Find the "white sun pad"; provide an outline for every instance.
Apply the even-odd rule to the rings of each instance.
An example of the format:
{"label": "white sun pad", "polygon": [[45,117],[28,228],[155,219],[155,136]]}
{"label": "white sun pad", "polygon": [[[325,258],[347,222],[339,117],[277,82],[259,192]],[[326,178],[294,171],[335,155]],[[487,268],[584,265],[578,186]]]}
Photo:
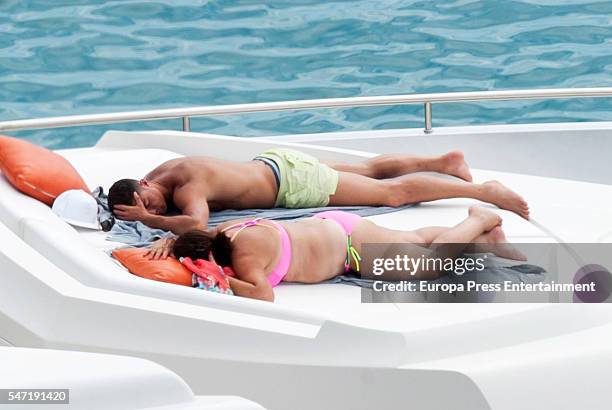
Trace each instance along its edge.
{"label": "white sun pad", "polygon": [[[110,261],[104,251],[122,244],[105,241],[106,233],[82,229],[76,230],[60,221],[44,206],[15,192],[10,192],[13,201],[18,197],[19,201],[25,204],[25,214],[19,215],[20,210],[14,210],[13,221],[16,215],[22,217],[19,227],[25,237],[38,246],[46,249],[44,255],[71,274],[81,274],[88,269],[95,275],[97,260],[107,275],[115,275],[119,287],[121,282],[129,281],[132,288],[150,287],[160,294],[174,293],[174,299],[184,296],[186,301],[207,297],[192,290],[166,284],[152,284],[130,275]],[[381,312],[401,312],[400,308],[392,304],[366,305],[360,303],[360,288],[347,285],[281,285],[276,288],[276,305],[292,307],[305,312],[344,321],[358,322],[363,325],[376,323],[376,315]],[[115,180],[126,177],[140,178],[160,163],[181,155],[170,151],[158,149],[127,149],[120,150],[95,148],[63,151],[59,152],[70,160],[92,189],[101,185],[107,190]],[[464,199],[450,199],[421,204],[403,211],[369,217],[380,225],[396,229],[415,229],[426,226],[451,226],[460,222],[467,214],[468,207],[479,201]],[[535,222],[541,218],[551,218],[541,201],[543,196],[556,207],[570,206],[558,192],[565,192],[564,185],[574,188],[580,184],[573,182],[486,171],[473,170],[475,181],[497,179],[520,192],[530,201]],[[516,242],[554,242],[557,238],[535,224],[525,220],[510,212],[489,207],[504,218],[503,226],[509,239]],[[57,251],[58,247],[71,248],[65,243],[43,243],[53,238],[57,241],[61,237],[57,232],[49,236],[45,223],[47,219],[52,226],[65,230],[66,238],[81,238],[75,246],[79,255],[72,256],[66,251]],[[4,190],[12,189],[5,183],[0,188]],[[558,201],[548,190],[559,195]],[[104,286],[113,286],[107,279]],[[75,264],[71,261],[83,261]]]}

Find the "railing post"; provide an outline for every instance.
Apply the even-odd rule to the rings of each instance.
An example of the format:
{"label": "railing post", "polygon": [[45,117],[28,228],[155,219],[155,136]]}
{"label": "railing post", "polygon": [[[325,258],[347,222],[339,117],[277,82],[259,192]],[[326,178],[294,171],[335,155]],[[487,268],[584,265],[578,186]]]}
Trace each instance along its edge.
{"label": "railing post", "polygon": [[190,117],[194,117],[264,112],[271,112],[320,108],[328,108],[417,104],[424,104],[425,118],[425,133],[432,133],[432,104],[471,101],[541,99],[547,99],[587,97],[612,97],[612,87],[596,88],[515,90],[493,91],[477,91],[450,93],[355,97],[349,97],[295,101],[282,101],[247,104],[234,104],[218,106],[204,106],[137,111],[96,114],[90,114],[32,119],[0,121],[0,132],[34,129],[44,129],[61,127],[130,122],[131,121],[146,121],[181,118],[185,132],[190,130]]}
{"label": "railing post", "polygon": [[432,125],[432,103],[430,102],[425,102],[424,105],[425,126],[424,131],[427,135],[428,134],[433,132]]}

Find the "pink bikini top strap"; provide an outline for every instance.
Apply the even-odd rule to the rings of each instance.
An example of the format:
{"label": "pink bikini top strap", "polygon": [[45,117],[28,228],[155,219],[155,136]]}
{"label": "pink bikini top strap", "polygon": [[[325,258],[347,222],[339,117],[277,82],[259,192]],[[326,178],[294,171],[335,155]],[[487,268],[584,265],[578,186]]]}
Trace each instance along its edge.
{"label": "pink bikini top strap", "polygon": [[281,237],[281,256],[274,270],[269,274],[268,279],[271,286],[274,287],[279,284],[288,272],[292,258],[292,252],[290,239],[286,230],[283,226],[274,221],[268,221],[273,224],[277,229]]}
{"label": "pink bikini top strap", "polygon": [[279,261],[273,271],[269,274],[268,279],[269,283],[274,287],[280,283],[289,270],[292,257],[292,253],[290,239],[286,230],[283,226],[276,222],[271,220],[268,220],[273,226],[258,223],[264,218],[257,218],[252,220],[234,224],[222,230],[221,233],[223,233],[236,228],[240,228],[231,236],[230,241],[234,241],[234,240],[242,230],[252,226],[260,226],[275,229],[279,232],[281,241],[281,256]]}
{"label": "pink bikini top strap", "polygon": [[221,233],[224,233],[230,230],[237,228],[240,228],[230,237],[230,242],[233,242],[240,232],[245,229],[252,226],[264,226],[269,227],[269,226],[258,223],[264,218],[256,218],[256,219],[234,224],[222,230]]}

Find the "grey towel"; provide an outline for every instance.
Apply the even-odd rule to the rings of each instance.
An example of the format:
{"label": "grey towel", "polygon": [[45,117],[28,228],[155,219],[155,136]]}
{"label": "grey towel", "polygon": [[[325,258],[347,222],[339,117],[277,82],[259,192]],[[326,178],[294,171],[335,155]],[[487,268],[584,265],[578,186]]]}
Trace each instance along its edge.
{"label": "grey towel", "polygon": [[363,217],[371,216],[395,212],[414,206],[411,204],[399,208],[385,207],[353,206],[323,207],[293,209],[281,208],[259,209],[231,210],[225,210],[211,213],[209,221],[209,226],[213,227],[230,220],[244,218],[262,218],[276,220],[290,220],[310,217],[319,212],[337,210],[354,213]]}
{"label": "grey towel", "polygon": [[172,233],[164,230],[151,228],[139,221],[116,221],[112,228],[107,236],[107,240],[124,243],[136,247],[144,247],[148,246],[153,242],[161,238],[172,235]]}
{"label": "grey towel", "polygon": [[[361,216],[370,216],[393,212],[408,208],[414,205],[407,205],[399,208],[385,207],[351,206],[341,207],[326,207],[295,209],[277,208],[265,209],[225,210],[211,213],[209,219],[209,227],[213,227],[230,220],[245,218],[262,218],[276,220],[289,220],[310,217],[318,212],[332,210],[339,210],[356,213]],[[93,191],[99,206],[98,218],[101,224],[106,223],[111,219],[113,223],[106,240],[121,242],[136,247],[143,247],[149,245],[156,240],[173,234],[163,230],[151,228],[138,221],[132,221],[114,220],[109,210],[107,196],[100,186]]]}
{"label": "grey towel", "polygon": [[110,231],[106,238],[107,240],[125,243],[131,246],[138,247],[144,247],[149,245],[154,241],[166,236],[170,235],[170,233],[160,229],[153,229],[138,221],[128,221],[116,220],[110,211],[108,204],[108,197],[104,192],[102,187],[98,187],[92,192],[98,204],[98,220],[104,231]]}

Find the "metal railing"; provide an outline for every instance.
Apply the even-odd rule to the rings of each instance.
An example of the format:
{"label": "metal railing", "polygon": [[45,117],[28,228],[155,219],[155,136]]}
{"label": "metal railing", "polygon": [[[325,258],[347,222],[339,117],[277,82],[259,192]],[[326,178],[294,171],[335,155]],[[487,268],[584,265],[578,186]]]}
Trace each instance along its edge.
{"label": "metal railing", "polygon": [[486,91],[401,95],[320,99],[244,104],[193,107],[82,115],[67,116],[7,121],[0,122],[0,132],[9,131],[116,123],[181,118],[183,131],[190,131],[190,117],[207,116],[308,109],[357,107],[387,105],[424,104],[424,132],[429,133],[433,132],[432,109],[433,103],[450,103],[466,101],[552,99],[598,97],[612,97],[612,87],[598,88],[533,89],[529,90]]}

